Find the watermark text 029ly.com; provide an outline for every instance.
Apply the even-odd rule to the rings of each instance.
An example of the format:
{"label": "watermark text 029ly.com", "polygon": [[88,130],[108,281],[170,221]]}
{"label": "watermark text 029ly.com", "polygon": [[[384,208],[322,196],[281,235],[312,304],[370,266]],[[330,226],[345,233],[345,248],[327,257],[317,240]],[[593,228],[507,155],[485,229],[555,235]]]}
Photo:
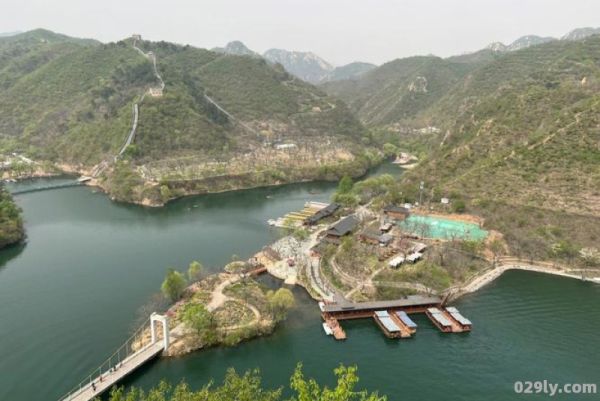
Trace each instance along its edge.
{"label": "watermark text 029ly.com", "polygon": [[516,381],[514,384],[514,391],[518,394],[546,394],[550,396],[554,396],[558,394],[597,394],[597,385],[593,383],[571,383],[561,384],[549,382],[545,380],[542,381]]}

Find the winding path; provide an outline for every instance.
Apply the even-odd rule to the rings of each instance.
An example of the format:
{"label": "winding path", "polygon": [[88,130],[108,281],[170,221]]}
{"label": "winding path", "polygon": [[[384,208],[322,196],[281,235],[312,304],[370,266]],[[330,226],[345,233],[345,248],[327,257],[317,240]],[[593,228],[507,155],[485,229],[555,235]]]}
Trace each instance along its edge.
{"label": "winding path", "polygon": [[240,281],[241,277],[239,276],[234,276],[219,284],[213,291],[211,294],[211,299],[206,307],[208,311],[213,312],[220,307],[224,305],[228,301],[240,303],[252,311],[254,315],[254,319],[250,322],[243,324],[224,327],[222,330],[229,331],[235,330],[253,325],[259,322],[262,316],[259,310],[253,305],[245,301],[231,297],[222,292],[229,286]]}

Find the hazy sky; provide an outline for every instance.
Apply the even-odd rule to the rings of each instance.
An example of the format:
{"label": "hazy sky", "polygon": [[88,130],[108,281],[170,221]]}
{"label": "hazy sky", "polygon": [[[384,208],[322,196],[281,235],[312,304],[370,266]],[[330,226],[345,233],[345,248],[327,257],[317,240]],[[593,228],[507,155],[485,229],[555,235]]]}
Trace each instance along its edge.
{"label": "hazy sky", "polygon": [[452,55],[479,49],[494,41],[509,42],[525,34],[536,34],[544,36],[559,36],[576,27],[600,26],[600,0],[412,0],[213,0],[173,0],[169,1],[147,0],[0,0],[0,32],[21,31],[41,27],[74,36],[90,37],[105,41],[114,41],[138,32],[150,40],[163,40],[209,48],[222,45],[229,41],[238,39],[254,50],[261,52],[273,47],[314,52],[334,64],[338,65],[357,60],[381,63],[397,58],[420,54]]}

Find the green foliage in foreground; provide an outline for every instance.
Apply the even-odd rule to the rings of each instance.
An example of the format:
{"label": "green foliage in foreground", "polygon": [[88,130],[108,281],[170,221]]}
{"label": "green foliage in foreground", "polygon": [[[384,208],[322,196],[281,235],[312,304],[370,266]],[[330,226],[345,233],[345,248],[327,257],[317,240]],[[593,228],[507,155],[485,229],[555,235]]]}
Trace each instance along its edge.
{"label": "green foliage in foreground", "polygon": [[24,234],[23,223],[21,214],[21,210],[14,202],[10,194],[2,187],[0,187],[0,248],[13,243],[17,242],[23,238]]}
{"label": "green foliage in foreground", "polygon": [[334,388],[322,387],[314,379],[306,379],[302,371],[302,365],[298,364],[290,380],[290,387],[292,391],[292,397],[284,399],[282,395],[282,389],[270,390],[263,389],[260,376],[257,370],[240,375],[232,369],[228,370],[222,386],[215,386],[211,383],[196,391],[192,390],[185,382],[173,387],[164,381],[147,393],[139,389],[133,389],[126,392],[122,389],[114,389],[111,393],[109,401],[285,401],[387,401],[386,397],[365,390],[359,391],[355,389],[359,380],[356,367],[345,367],[341,365],[333,371],[338,379]]}

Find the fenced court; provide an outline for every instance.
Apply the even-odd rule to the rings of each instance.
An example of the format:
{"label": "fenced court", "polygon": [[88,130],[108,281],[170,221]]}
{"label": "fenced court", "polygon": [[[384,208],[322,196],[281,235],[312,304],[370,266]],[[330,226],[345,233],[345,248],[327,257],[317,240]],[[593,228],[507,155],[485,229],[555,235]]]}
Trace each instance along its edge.
{"label": "fenced court", "polygon": [[434,216],[410,215],[408,218],[400,223],[400,227],[404,230],[418,236],[426,238],[447,239],[459,238],[469,240],[484,240],[489,233],[474,223],[443,218]]}

